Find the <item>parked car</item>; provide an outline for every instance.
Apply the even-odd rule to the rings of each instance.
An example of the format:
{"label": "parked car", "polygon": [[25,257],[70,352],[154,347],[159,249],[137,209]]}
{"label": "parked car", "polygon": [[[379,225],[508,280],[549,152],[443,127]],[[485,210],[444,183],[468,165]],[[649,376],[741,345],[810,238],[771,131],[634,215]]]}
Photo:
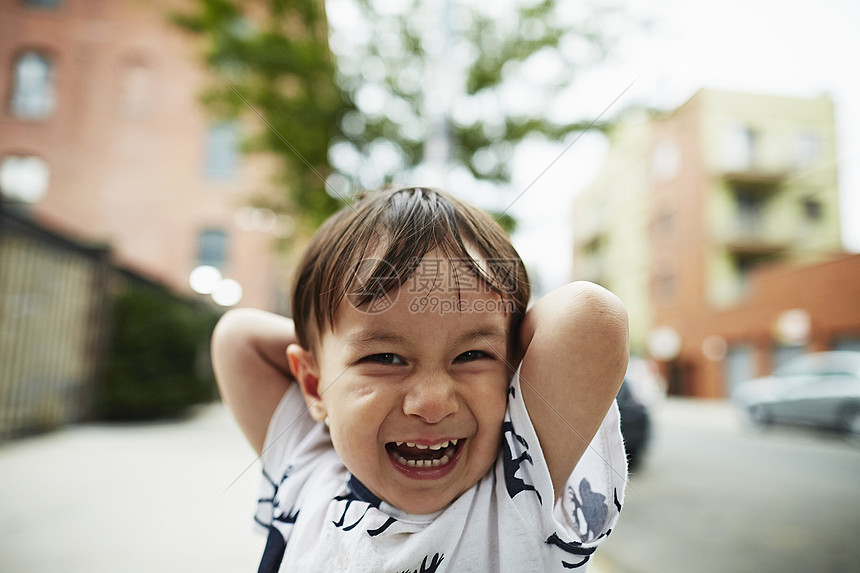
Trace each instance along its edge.
{"label": "parked car", "polygon": [[756,379],[740,384],[732,393],[732,399],[753,423],[761,425],[774,423],[815,426],[843,431],[853,438],[860,438],[860,352],[848,351],[830,351],[803,355],[787,362],[775,370],[771,376]]}
{"label": "parked car", "polygon": [[642,458],[650,439],[651,424],[650,415],[648,409],[638,397],[629,380],[625,378],[616,398],[619,409],[621,430],[624,440],[630,469],[635,470],[640,466]]}

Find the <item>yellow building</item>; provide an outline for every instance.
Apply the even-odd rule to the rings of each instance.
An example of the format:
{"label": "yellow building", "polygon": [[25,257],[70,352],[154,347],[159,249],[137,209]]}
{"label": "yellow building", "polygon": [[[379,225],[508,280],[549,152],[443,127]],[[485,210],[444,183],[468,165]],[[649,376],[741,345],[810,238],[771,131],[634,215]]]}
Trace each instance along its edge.
{"label": "yellow building", "polygon": [[[630,315],[632,351],[661,359],[675,391],[706,395],[723,394],[719,383],[698,381],[704,317],[741,305],[749,295],[751,273],[766,263],[808,264],[828,258],[841,251],[833,103],[826,97],[806,99],[702,90],[678,108],[665,114],[634,114],[622,121],[610,134],[610,149],[599,175],[574,203],[574,278],[594,280],[618,294],[626,302]],[[711,347],[721,348],[712,338]]]}
{"label": "yellow building", "polygon": [[577,279],[588,280],[606,286],[625,301],[628,309],[633,349],[641,350],[645,343],[645,336],[652,321],[649,302],[650,250],[644,238],[648,235],[647,198],[649,132],[649,120],[646,114],[641,113],[616,126],[611,133],[611,149],[601,170],[588,189],[576,198],[573,221],[574,253],[574,274]]}
{"label": "yellow building", "polygon": [[820,259],[822,253],[841,251],[833,106],[827,97],[810,100],[714,92],[703,92],[704,106],[702,117],[702,147],[707,173],[711,174],[706,189],[706,228],[710,237],[708,264],[708,302],[717,307],[731,307],[744,295],[746,271],[760,262],[775,259],[808,262]]}

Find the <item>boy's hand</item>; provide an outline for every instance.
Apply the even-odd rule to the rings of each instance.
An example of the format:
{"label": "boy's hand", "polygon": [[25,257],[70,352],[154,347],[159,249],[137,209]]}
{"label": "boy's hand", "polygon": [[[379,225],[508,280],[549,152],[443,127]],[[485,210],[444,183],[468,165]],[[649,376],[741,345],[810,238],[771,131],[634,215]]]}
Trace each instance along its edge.
{"label": "boy's hand", "polygon": [[628,336],[627,315],[622,302],[610,292],[592,283],[576,282],[557,289],[540,300],[527,312],[520,331],[520,343],[522,352],[521,383],[524,398],[547,461],[557,500],[561,496],[567,479],[601,424],[623,380],[628,360]]}
{"label": "boy's hand", "polygon": [[292,319],[258,310],[248,309],[229,310],[219,321],[212,335],[212,363],[223,401],[230,409],[249,442],[257,453],[261,453],[270,418],[292,380],[286,356],[287,345],[297,342]]}

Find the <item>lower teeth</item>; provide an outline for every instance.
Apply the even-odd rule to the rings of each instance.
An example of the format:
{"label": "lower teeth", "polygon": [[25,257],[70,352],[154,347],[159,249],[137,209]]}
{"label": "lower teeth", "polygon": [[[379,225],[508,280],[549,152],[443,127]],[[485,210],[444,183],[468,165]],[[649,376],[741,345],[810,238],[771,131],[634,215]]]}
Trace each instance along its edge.
{"label": "lower teeth", "polygon": [[426,460],[414,460],[412,459],[408,460],[398,455],[395,456],[396,460],[403,465],[410,467],[422,468],[437,467],[445,465],[451,461],[447,454],[440,459]]}

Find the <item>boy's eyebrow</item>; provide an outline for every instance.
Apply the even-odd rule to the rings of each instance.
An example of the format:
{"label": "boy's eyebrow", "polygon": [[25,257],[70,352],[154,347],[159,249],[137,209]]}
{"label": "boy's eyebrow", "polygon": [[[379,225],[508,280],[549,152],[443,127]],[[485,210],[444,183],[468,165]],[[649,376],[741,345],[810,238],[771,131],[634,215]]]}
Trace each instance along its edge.
{"label": "boy's eyebrow", "polygon": [[455,345],[457,345],[474,340],[481,340],[494,343],[507,343],[508,335],[507,330],[492,326],[484,326],[464,333],[455,339]]}
{"label": "boy's eyebrow", "polygon": [[[405,342],[406,338],[386,328],[368,328],[346,335],[345,342],[350,346],[363,348],[377,342],[400,343]],[[477,339],[495,343],[506,343],[508,337],[506,329],[488,325],[476,328],[463,333],[454,339],[454,344],[459,345]]]}
{"label": "boy's eyebrow", "polygon": [[356,347],[365,347],[376,342],[403,342],[404,338],[388,329],[382,328],[366,328],[347,335],[345,341],[348,345]]}

